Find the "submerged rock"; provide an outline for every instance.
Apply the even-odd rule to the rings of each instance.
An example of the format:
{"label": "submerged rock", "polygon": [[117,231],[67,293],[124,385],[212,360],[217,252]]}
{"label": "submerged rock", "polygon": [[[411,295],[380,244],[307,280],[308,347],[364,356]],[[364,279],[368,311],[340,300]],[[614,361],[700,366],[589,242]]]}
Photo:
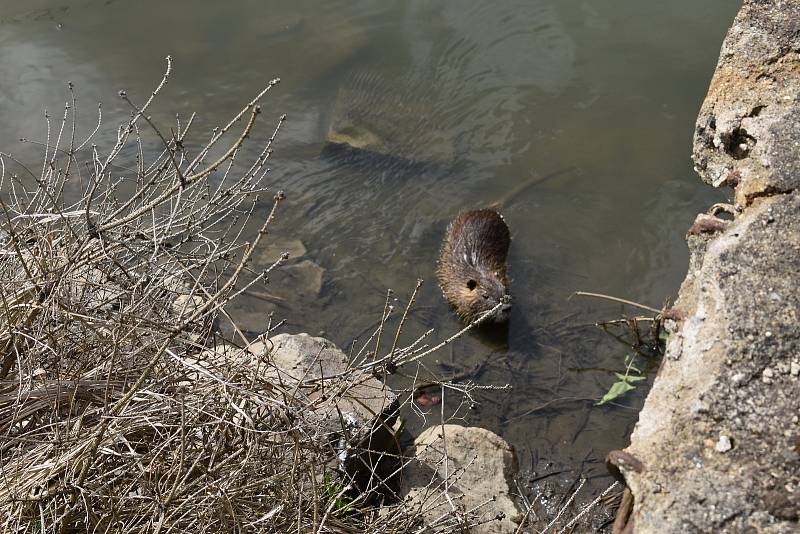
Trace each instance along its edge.
{"label": "submerged rock", "polygon": [[697,169],[706,183],[735,186],[738,211],[734,219],[712,230],[689,235],[690,266],[675,306],[686,314],[686,318],[672,325],[663,366],[646,401],[626,452],[640,461],[638,469],[619,466],[634,495],[633,521],[636,533],[731,532],[793,533],[800,531],[800,387],[791,367],[800,353],[800,189],[800,2],[746,0],[724,43],[716,72],[698,120],[693,153]]}
{"label": "submerged rock", "polygon": [[274,289],[277,295],[287,300],[305,299],[309,299],[318,297],[322,288],[323,282],[324,269],[314,262],[310,260],[304,260],[294,265],[290,265],[282,268],[276,278],[280,278],[274,284],[270,284],[269,288]]}
{"label": "submerged rock", "polygon": [[482,428],[445,424],[428,428],[417,437],[412,448],[413,458],[404,471],[404,477],[401,496],[417,504],[426,503],[424,515],[429,526],[433,528],[447,527],[446,531],[459,531],[458,527],[469,526],[468,531],[474,533],[516,533],[523,516],[511,497],[511,484],[518,467],[514,451],[500,436]]}
{"label": "submerged rock", "polygon": [[302,240],[270,235],[269,239],[257,257],[257,263],[259,267],[266,268],[278,261],[284,253],[288,253],[290,261],[303,257],[306,254],[307,250]]}
{"label": "submerged rock", "polygon": [[[373,72],[360,72],[352,76],[339,90],[334,104],[324,152],[330,155],[341,154],[348,155],[378,156],[389,164],[424,162],[451,164],[455,157],[454,139],[429,119],[436,111],[431,107],[433,100],[421,92],[421,80],[404,78],[393,81]],[[374,164],[379,165],[381,161],[375,160]],[[355,151],[349,155],[347,151]]]}
{"label": "submerged rock", "polygon": [[[226,310],[234,319],[238,328],[254,336],[266,329],[270,312],[276,312],[276,316],[287,309],[302,310],[304,314],[313,315],[313,310],[319,306],[319,297],[324,283],[325,269],[311,260],[305,259],[299,262],[281,266],[270,272],[268,284],[258,284],[247,291],[243,295],[226,306]],[[268,266],[261,263],[260,267],[264,268]],[[223,327],[228,325],[224,322]]]}

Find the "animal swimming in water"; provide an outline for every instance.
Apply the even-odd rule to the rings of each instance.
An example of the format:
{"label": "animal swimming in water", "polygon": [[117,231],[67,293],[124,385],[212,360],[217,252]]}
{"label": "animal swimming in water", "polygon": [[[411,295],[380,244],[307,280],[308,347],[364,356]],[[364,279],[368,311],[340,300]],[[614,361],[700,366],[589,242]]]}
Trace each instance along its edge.
{"label": "animal swimming in water", "polygon": [[493,209],[481,209],[461,213],[449,225],[438,262],[437,277],[444,296],[462,320],[472,322],[484,313],[500,305],[487,320],[501,323],[508,319],[511,304],[508,286],[506,261],[510,243],[510,231],[502,216]]}

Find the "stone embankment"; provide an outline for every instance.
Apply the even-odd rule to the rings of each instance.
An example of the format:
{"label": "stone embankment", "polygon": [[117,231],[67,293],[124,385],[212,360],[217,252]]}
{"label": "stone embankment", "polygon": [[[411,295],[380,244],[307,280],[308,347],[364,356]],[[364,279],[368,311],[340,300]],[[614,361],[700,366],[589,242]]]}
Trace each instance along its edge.
{"label": "stone embankment", "polygon": [[701,179],[717,187],[728,186],[735,190],[733,205],[718,205],[698,217],[687,236],[691,256],[689,270],[675,306],[684,317],[672,324],[665,360],[644,407],[628,448],[613,458],[633,493],[634,506],[626,527],[617,530],[638,533],[737,532],[800,533],[800,375],[800,189],[800,1],[746,0],[723,44],[720,58],[696,125],[693,159]]}

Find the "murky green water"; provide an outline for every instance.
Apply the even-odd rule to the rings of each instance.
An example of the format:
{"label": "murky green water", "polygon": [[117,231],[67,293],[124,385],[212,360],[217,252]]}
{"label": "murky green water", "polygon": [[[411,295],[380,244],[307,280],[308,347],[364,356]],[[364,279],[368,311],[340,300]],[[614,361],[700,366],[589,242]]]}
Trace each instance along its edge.
{"label": "murky green water", "polygon": [[[574,170],[507,201],[502,209],[514,235],[509,264],[515,305],[507,334],[466,337],[417,370],[423,382],[433,373],[453,374],[486,362],[473,379],[480,384],[511,385],[511,391],[476,391],[476,408],[457,412],[468,422],[498,431],[516,446],[523,468],[544,471],[548,462],[603,474],[599,462],[608,450],[624,446],[647,386],[611,406],[595,407],[588,401],[566,399],[529,412],[557,398],[599,398],[613,381],[626,350],[585,323],[618,316],[620,309],[605,303],[567,298],[575,289],[603,292],[658,306],[675,294],[687,266],[683,235],[696,212],[722,197],[702,185],[692,171],[689,156],[693,123],[715,64],[722,37],[739,5],[726,0],[656,2],[551,0],[487,2],[367,1],[134,2],[53,0],[34,2],[0,1],[0,147],[34,161],[36,152],[17,138],[44,139],[43,108],[58,116],[66,98],[65,81],[76,83],[86,128],[95,121],[94,102],[103,101],[109,143],[114,135],[112,125],[128,113],[115,94],[121,88],[143,101],[159,78],[166,53],[174,56],[175,72],[156,109],[156,116],[199,111],[198,131],[207,130],[230,116],[271,78],[284,80],[266,101],[264,117],[270,122],[288,113],[272,165],[274,185],[286,190],[289,200],[278,224],[281,233],[302,240],[308,251],[305,257],[325,269],[320,297],[304,294],[276,309],[291,331],[323,332],[343,347],[374,326],[383,308],[386,288],[394,289],[401,309],[419,277],[426,281],[405,339],[435,326],[434,343],[460,328],[441,296],[434,279],[435,260],[446,223],[461,210],[488,205],[528,178],[574,166]],[[327,132],[344,121],[367,124],[380,138],[388,157],[368,157],[323,150]],[[247,329],[258,331],[271,304],[248,298],[234,311]],[[461,402],[448,393],[445,404],[451,411]],[[419,428],[424,422],[408,412],[410,427]],[[438,421],[438,407],[426,420]]]}

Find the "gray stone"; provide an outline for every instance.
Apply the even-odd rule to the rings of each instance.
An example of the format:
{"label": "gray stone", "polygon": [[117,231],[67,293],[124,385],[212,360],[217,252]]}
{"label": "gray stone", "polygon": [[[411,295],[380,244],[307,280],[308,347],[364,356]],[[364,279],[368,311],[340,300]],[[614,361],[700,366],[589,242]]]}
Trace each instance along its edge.
{"label": "gray stone", "polygon": [[[393,427],[399,413],[399,400],[396,394],[383,382],[367,371],[350,373],[346,380],[336,379],[348,371],[348,357],[329,340],[304,334],[278,334],[265,342],[255,342],[248,347],[248,352],[254,356],[256,361],[267,364],[264,372],[284,388],[302,396],[310,409],[294,415],[314,424],[308,426],[319,428],[313,439],[321,444],[331,447],[338,459],[339,467],[354,477],[358,487],[363,490],[389,480],[398,467],[399,448]],[[301,388],[296,387],[300,381],[313,381],[323,382],[323,387],[316,388],[307,393]]]}
{"label": "gray stone", "polygon": [[[316,434],[308,437],[323,446],[330,446],[346,469],[350,466],[353,472],[361,470],[362,464],[372,468],[376,467],[370,458],[362,458],[362,454],[397,452],[392,426],[397,418],[399,407],[398,398],[387,385],[368,372],[352,373],[344,380],[337,379],[348,371],[347,356],[330,341],[303,333],[276,335],[265,342],[257,341],[242,349],[225,344],[203,351],[196,357],[182,360],[187,369],[185,386],[190,386],[193,380],[213,380],[220,377],[248,382],[255,377],[290,395],[296,396],[308,409],[291,415],[311,423],[304,428],[316,428]],[[322,385],[316,388],[309,388],[311,381]],[[303,382],[306,387],[298,387]]]}
{"label": "gray stone", "polygon": [[800,144],[800,2],[784,0],[753,1],[746,0],[723,44],[718,65],[711,82],[708,95],[700,111],[695,132],[693,157],[696,168],[705,181],[716,186],[724,184],[735,185],[737,205],[744,206],[759,196],[796,190],[800,184],[800,159],[797,155]]}
{"label": "gray stone", "polygon": [[401,495],[408,501],[420,505],[424,502],[424,515],[428,526],[446,531],[460,531],[459,526],[471,526],[468,531],[474,533],[498,534],[516,532],[523,517],[511,497],[511,484],[518,468],[514,451],[502,438],[490,431],[480,428],[445,424],[428,428],[417,437],[412,450],[413,458],[404,470],[404,477]]}
{"label": "gray stone", "polygon": [[276,280],[270,286],[276,288],[277,294],[282,294],[285,298],[289,298],[293,295],[296,298],[314,298],[320,295],[322,287],[325,270],[317,264],[310,260],[305,260],[295,265],[290,265],[281,269],[280,276],[280,280]]}
{"label": "gray stone", "polygon": [[715,446],[715,450],[718,452],[723,453],[730,451],[732,448],[732,444],[730,438],[723,434],[719,436],[719,439]]}
{"label": "gray stone", "polygon": [[[800,457],[798,449],[799,428],[793,427],[793,437],[788,437],[781,431],[800,409],[800,396],[790,374],[777,374],[773,370],[789,363],[800,348],[798,274],[800,270],[800,193],[758,199],[717,236],[689,238],[693,259],[675,306],[688,314],[686,319],[676,325],[668,342],[666,359],[641,412],[627,451],[645,463],[646,471],[624,473],[635,497],[634,517],[637,533],[764,530],[759,518],[766,518],[773,532],[797,532],[796,512],[800,504],[800,493],[781,488],[800,484]],[[725,455],[704,455],[697,447],[708,439],[725,449],[718,436],[722,425],[737,435],[737,446]],[[777,216],[773,225],[759,224],[770,207]],[[793,508],[794,513],[774,504],[776,494]],[[708,411],[692,410],[694,400],[702,398]],[[691,460],[697,454],[703,455],[700,464]],[[704,321],[696,320],[698,313],[706,316]],[[781,296],[777,300],[769,297],[770,292]]]}
{"label": "gray stone", "polygon": [[205,301],[200,295],[194,294],[182,294],[177,296],[173,303],[173,311],[178,318],[183,319],[189,317],[203,305]]}
{"label": "gray stone", "polygon": [[[252,286],[241,298],[235,300],[226,306],[226,310],[234,319],[238,328],[256,334],[263,332],[266,328],[270,312],[300,309],[310,314],[318,304],[319,297],[324,281],[325,269],[310,260],[303,260],[298,263],[280,266],[269,274],[269,284]],[[255,306],[253,301],[258,301]]]}

